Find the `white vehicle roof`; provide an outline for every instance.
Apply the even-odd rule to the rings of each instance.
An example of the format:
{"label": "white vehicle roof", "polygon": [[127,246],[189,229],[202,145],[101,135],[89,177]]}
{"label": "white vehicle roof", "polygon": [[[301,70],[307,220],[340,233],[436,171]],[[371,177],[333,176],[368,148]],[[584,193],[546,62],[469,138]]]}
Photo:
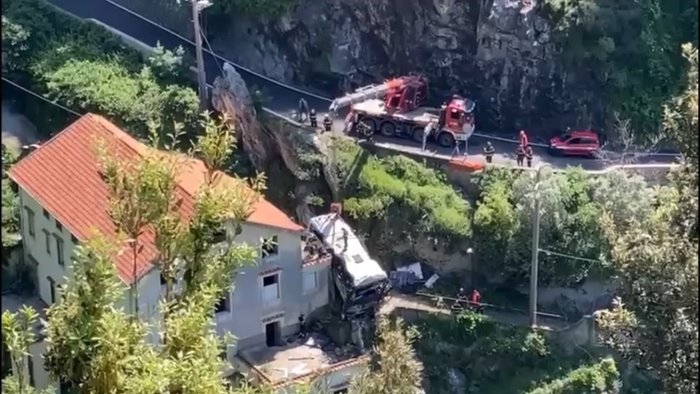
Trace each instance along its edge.
{"label": "white vehicle roof", "polygon": [[[334,254],[342,259],[348,272],[352,278],[354,287],[362,287],[380,281],[387,279],[387,275],[380,265],[367,254],[366,250],[349,225],[341,218],[334,214],[327,214],[311,218],[309,224],[310,228],[323,236],[322,242],[328,247],[332,247]],[[343,229],[347,234],[347,250],[343,251],[345,245]]]}

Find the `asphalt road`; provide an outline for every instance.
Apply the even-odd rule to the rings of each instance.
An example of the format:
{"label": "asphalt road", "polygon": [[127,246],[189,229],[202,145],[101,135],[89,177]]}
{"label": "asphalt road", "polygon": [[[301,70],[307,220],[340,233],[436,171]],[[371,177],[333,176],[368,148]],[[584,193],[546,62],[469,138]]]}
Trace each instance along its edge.
{"label": "asphalt road", "polygon": [[[152,47],[159,43],[170,50],[180,45],[194,57],[194,46],[189,38],[179,37],[137,16],[114,4],[104,0],[47,0],[56,6],[77,16],[87,19],[95,19],[120,31]],[[289,86],[285,86],[244,69],[236,67],[250,90],[260,89],[267,98],[265,106],[269,109],[283,115],[289,116],[297,109],[299,100],[302,96],[311,108],[315,108],[319,114],[326,112],[332,100]],[[548,154],[544,148],[535,147],[534,167],[543,162],[558,168],[577,165],[590,170],[599,170],[616,163],[610,161],[568,157],[554,157]],[[376,141],[384,147],[398,151],[427,156],[434,156],[446,159],[450,157],[452,150],[448,148],[441,148],[434,144],[429,144],[427,151],[423,152],[420,145],[408,139],[376,137]],[[498,140],[491,140],[495,150],[494,163],[504,165],[515,165],[515,143]],[[221,67],[225,61],[204,50],[204,61],[208,84],[212,84],[215,78],[222,74]],[[484,138],[474,136],[469,140],[468,157],[485,160],[482,153],[485,142]],[[641,164],[667,164],[675,162],[675,156],[660,154],[654,154],[635,160]],[[343,128],[341,118],[334,121],[334,132],[338,133]]]}

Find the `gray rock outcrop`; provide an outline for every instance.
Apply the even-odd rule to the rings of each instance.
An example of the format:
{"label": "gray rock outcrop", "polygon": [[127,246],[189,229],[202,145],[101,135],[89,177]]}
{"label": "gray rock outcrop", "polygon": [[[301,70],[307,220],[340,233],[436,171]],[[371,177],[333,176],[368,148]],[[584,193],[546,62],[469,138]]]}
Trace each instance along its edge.
{"label": "gray rock outcrop", "polygon": [[476,98],[479,127],[487,130],[529,127],[552,129],[570,125],[590,124],[599,106],[592,93],[573,88],[577,83],[575,75],[564,70],[559,63],[550,25],[538,3],[533,0],[322,0],[300,0],[297,7],[288,14],[270,21],[233,18],[226,26],[227,32],[217,36],[217,46],[242,64],[277,79],[310,85],[336,91],[414,71],[426,74],[430,79],[434,100],[441,100],[448,94],[457,92]]}

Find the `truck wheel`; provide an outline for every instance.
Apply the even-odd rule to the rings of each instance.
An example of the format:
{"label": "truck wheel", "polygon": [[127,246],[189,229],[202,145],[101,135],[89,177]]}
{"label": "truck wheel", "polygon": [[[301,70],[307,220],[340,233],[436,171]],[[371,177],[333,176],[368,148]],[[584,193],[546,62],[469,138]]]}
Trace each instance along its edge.
{"label": "truck wheel", "polygon": [[358,127],[356,127],[356,130],[362,130],[364,135],[365,131],[369,133],[370,135],[374,133],[376,130],[376,123],[374,119],[370,118],[361,118],[358,122]]}
{"label": "truck wheel", "polygon": [[389,121],[386,121],[381,124],[380,128],[380,132],[382,136],[390,137],[394,136],[394,135],[396,131],[396,126],[393,122]]}
{"label": "truck wheel", "polygon": [[422,144],[423,140],[423,133],[425,132],[425,128],[420,126],[415,126],[412,130],[412,138],[414,141]]}
{"label": "truck wheel", "polygon": [[438,144],[439,146],[448,148],[454,146],[455,140],[452,134],[448,132],[443,132],[441,133],[440,133],[437,139]]}

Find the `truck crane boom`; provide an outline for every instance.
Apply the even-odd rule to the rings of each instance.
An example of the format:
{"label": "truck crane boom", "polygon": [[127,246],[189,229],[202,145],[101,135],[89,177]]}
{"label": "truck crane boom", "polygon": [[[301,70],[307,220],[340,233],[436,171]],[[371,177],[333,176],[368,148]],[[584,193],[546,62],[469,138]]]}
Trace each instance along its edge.
{"label": "truck crane boom", "polygon": [[369,99],[377,99],[384,98],[388,93],[400,91],[406,86],[412,83],[423,83],[419,77],[411,76],[406,77],[400,77],[388,80],[381,84],[374,84],[362,87],[358,89],[354,92],[335,99],[331,104],[329,108],[329,112],[336,114],[338,110]]}

